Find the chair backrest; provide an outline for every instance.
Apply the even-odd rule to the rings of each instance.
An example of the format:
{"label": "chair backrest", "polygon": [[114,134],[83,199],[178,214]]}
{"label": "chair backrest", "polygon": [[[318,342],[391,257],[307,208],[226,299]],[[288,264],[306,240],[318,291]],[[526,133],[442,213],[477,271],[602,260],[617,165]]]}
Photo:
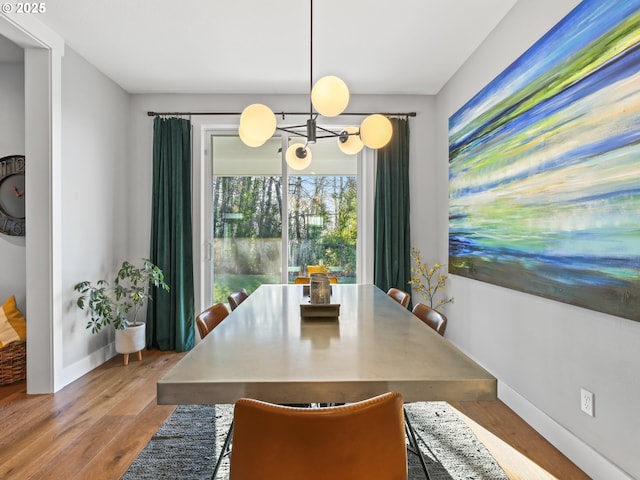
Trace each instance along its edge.
{"label": "chair backrest", "polygon": [[425,323],[441,335],[444,335],[447,323],[447,319],[445,315],[421,303],[417,303],[413,309],[413,313],[421,319]]}
{"label": "chair backrest", "polygon": [[408,306],[410,299],[410,295],[409,293],[396,288],[390,288],[387,293],[387,295],[394,299],[397,302],[406,308]]}
{"label": "chair backrest", "polygon": [[228,316],[229,312],[226,306],[222,303],[216,303],[199,314],[196,318],[196,322],[200,335],[201,339],[205,339],[206,335]]}
{"label": "chair backrest", "polygon": [[[294,280],[294,284],[310,284],[310,277],[296,277]],[[330,284],[337,284],[338,282],[337,277],[329,276],[329,280]]]}
{"label": "chair backrest", "polygon": [[248,298],[248,292],[243,288],[238,291],[234,292],[228,296],[228,300],[231,310],[232,311],[236,309],[242,302]]}
{"label": "chair backrest", "polygon": [[329,270],[326,265],[308,265],[307,268],[307,274],[309,277],[313,273],[329,273]]}
{"label": "chair backrest", "polygon": [[230,463],[230,480],[283,480],[370,479],[407,480],[407,464],[403,412],[403,400],[400,393],[391,392],[363,401],[336,407],[318,408],[300,408],[277,405],[250,399],[241,399],[235,404],[233,430],[233,444]]}

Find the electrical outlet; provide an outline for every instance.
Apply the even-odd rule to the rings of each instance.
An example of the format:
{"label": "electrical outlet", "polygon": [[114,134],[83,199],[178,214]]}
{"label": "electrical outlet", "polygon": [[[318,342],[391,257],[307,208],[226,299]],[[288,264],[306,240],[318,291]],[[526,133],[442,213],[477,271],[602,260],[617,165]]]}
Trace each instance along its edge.
{"label": "electrical outlet", "polygon": [[594,394],[586,389],[582,388],[581,391],[581,410],[588,415],[595,417],[594,408]]}

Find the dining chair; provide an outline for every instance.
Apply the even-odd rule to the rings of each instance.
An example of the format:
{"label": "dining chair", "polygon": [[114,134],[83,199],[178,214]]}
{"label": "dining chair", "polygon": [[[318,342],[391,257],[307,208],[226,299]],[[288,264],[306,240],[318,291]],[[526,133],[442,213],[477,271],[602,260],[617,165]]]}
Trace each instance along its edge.
{"label": "dining chair", "polygon": [[420,302],[413,307],[413,313],[418,317],[426,324],[432,328],[441,335],[444,335],[447,324],[447,319],[445,315]]}
{"label": "dining chair", "polygon": [[409,293],[396,288],[390,288],[386,294],[392,298],[401,305],[406,308],[408,306],[410,299],[410,295]]}
{"label": "dining chair", "polygon": [[247,299],[249,294],[246,289],[243,288],[238,291],[232,293],[228,296],[228,300],[231,310],[232,311],[236,309],[243,301]]}
{"label": "dining chair", "polygon": [[203,339],[219,324],[228,316],[229,312],[226,306],[222,303],[216,303],[199,314],[196,318],[196,322],[200,335],[201,339]]}
{"label": "dining chair", "polygon": [[[310,282],[310,277],[296,277],[294,281],[294,284],[309,284]],[[338,282],[337,277],[329,276],[329,280],[330,284],[337,284]]]}
{"label": "dining chair", "polygon": [[308,265],[307,268],[307,274],[309,277],[313,273],[329,273],[329,268],[325,265]]}
{"label": "dining chair", "polygon": [[[196,322],[200,335],[201,339],[203,339],[218,325],[229,315],[229,311],[224,303],[216,303],[199,314],[196,318]],[[218,469],[220,468],[222,458],[228,456],[230,452],[230,440],[232,435],[233,425],[232,423],[228,431],[224,446],[217,462],[216,462],[214,474],[212,479],[216,478]]]}
{"label": "dining chair", "polygon": [[230,459],[230,480],[327,480],[344,480],[378,478],[388,480],[407,480],[407,456],[402,394],[395,392],[390,392],[367,400],[335,407],[309,408],[300,408],[277,405],[252,399],[241,399],[236,402],[234,412],[233,448]]}

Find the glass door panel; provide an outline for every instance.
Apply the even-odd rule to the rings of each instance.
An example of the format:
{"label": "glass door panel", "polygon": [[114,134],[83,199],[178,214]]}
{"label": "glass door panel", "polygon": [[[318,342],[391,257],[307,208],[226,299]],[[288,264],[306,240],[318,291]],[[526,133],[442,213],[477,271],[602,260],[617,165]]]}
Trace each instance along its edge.
{"label": "glass door panel", "polygon": [[270,139],[262,147],[252,148],[245,146],[237,136],[211,136],[212,164],[212,217],[213,301],[226,303],[229,293],[244,288],[250,293],[263,284],[282,282],[282,180],[281,140],[279,136]]}
{"label": "glass door panel", "polygon": [[[313,268],[326,271],[332,276],[336,276],[339,283],[356,283],[357,261],[358,203],[357,156],[347,156],[339,150],[335,139],[324,139],[311,146],[313,158],[309,167],[301,171],[288,169],[288,282],[293,283],[298,276],[308,277]],[[304,143],[304,139],[291,137],[289,143],[300,142]]]}

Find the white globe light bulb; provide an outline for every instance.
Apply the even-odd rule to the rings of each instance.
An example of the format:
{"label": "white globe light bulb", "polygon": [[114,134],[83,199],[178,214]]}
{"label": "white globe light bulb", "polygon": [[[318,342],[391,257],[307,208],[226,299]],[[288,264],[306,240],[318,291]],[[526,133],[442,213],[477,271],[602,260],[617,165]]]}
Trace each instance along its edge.
{"label": "white globe light bulb", "polygon": [[[350,155],[356,154],[362,150],[364,146],[364,144],[357,133],[358,133],[358,128],[354,126],[350,126],[345,128],[341,133],[341,135],[338,139],[338,145],[340,150],[344,153]],[[342,135],[345,133],[350,135]]]}
{"label": "white globe light bulb", "polygon": [[343,80],[335,76],[325,76],[318,80],[313,87],[311,93],[311,100],[314,107],[321,115],[328,117],[333,117],[342,113],[347,107],[349,100],[349,91],[347,86]]}
{"label": "white globe light bulb", "polygon": [[303,170],[309,166],[311,162],[312,158],[311,150],[303,144],[299,143],[293,143],[287,150],[285,156],[286,161],[290,168],[297,170]]}
{"label": "white globe light bulb", "polygon": [[373,114],[364,119],[360,127],[360,136],[364,144],[370,148],[377,149],[386,145],[390,140],[392,136],[393,130],[391,122],[386,116],[379,114]]}
{"label": "white globe light bulb", "polygon": [[252,143],[258,142],[263,145],[274,133],[277,123],[276,118],[270,108],[262,104],[252,104],[245,108],[242,113],[240,119],[240,129],[244,137]]}
{"label": "white globe light bulb", "polygon": [[244,129],[242,123],[241,123],[238,130],[238,133],[241,140],[244,144],[250,147],[258,147],[263,145],[266,141],[267,140],[263,141],[262,140],[253,138],[247,135],[244,131]]}

